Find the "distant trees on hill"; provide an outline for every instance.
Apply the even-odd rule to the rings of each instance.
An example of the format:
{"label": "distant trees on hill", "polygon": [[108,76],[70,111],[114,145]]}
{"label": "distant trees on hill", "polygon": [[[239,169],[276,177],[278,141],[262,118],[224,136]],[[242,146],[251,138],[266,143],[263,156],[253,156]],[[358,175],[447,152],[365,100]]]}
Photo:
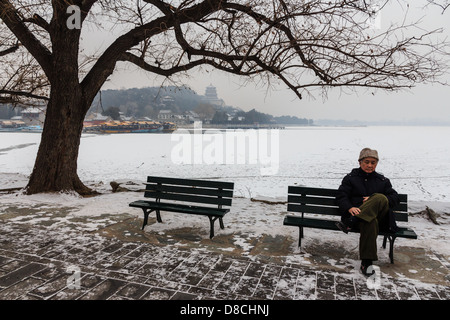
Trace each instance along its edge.
{"label": "distant trees on hill", "polygon": [[312,124],[312,120],[290,116],[275,117],[271,115],[259,112],[254,109],[247,112],[229,106],[223,107],[209,105],[203,100],[203,96],[199,95],[194,91],[186,87],[172,87],[158,87],[136,88],[120,90],[105,90],[98,94],[93,103],[90,110],[92,112],[98,112],[112,117],[120,111],[127,116],[157,118],[159,111],[163,109],[168,109],[176,113],[182,113],[186,111],[194,111],[199,115],[201,119],[209,118],[213,124],[252,124],[256,123],[265,124],[271,123],[286,124],[308,125]]}
{"label": "distant trees on hill", "polygon": [[263,124],[268,124],[272,123],[281,124],[304,125],[312,125],[314,120],[291,116],[287,116],[275,117],[271,115],[259,112],[253,109],[248,112],[241,111],[237,112],[234,116],[230,117],[228,113],[224,111],[217,111],[212,119],[211,123],[216,124],[252,124],[256,123]]}
{"label": "distant trees on hill", "polygon": [[105,90],[98,93],[91,106],[90,112],[104,113],[109,107],[118,107],[126,116],[145,117],[156,118],[160,110],[164,109],[168,109],[176,113],[180,113],[184,111],[190,111],[199,106],[202,102],[202,97],[192,90],[186,87],[166,86],[168,87],[157,87],[137,88],[118,90]]}

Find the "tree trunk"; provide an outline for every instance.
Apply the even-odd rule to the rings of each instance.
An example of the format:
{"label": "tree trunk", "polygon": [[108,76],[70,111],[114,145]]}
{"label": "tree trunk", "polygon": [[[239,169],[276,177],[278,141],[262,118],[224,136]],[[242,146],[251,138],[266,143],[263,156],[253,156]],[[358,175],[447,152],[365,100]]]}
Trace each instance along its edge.
{"label": "tree trunk", "polygon": [[[79,178],[77,172],[77,161],[84,118],[91,101],[83,95],[83,91],[79,81],[78,58],[79,30],[69,30],[65,25],[65,19],[62,23],[51,23],[51,34],[53,50],[51,63],[51,67],[47,74],[51,85],[50,98],[48,103],[43,131],[39,148],[32,173],[26,189],[28,194],[47,192],[76,192],[83,196],[89,194],[93,191],[84,185]],[[55,19],[64,19],[64,10],[62,14],[57,14]]]}
{"label": "tree trunk", "polygon": [[52,93],[47,108],[46,118],[39,148],[33,171],[30,178],[27,188],[27,193],[31,194],[45,192],[67,192],[74,191],[82,195],[90,194],[91,190],[82,183],[79,178],[77,172],[77,161],[84,117],[85,115],[82,98],[80,91],[75,88],[52,88]]}

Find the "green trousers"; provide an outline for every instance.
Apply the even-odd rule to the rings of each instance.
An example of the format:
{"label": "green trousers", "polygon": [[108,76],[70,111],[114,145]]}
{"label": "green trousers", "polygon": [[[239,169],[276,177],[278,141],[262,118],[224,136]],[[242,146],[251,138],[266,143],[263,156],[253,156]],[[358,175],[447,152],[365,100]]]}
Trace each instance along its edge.
{"label": "green trousers", "polygon": [[356,216],[361,220],[359,224],[360,234],[359,247],[360,259],[378,260],[377,253],[377,246],[376,241],[379,230],[379,226],[378,222],[389,212],[389,203],[387,198],[384,194],[375,193],[366,201],[360,206],[361,213]]}

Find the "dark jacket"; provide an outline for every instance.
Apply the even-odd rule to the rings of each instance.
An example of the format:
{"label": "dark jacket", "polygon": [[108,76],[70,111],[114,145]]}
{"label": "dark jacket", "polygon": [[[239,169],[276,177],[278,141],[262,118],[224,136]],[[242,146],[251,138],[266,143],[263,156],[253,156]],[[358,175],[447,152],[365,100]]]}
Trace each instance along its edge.
{"label": "dark jacket", "polygon": [[399,202],[398,193],[393,188],[389,179],[376,172],[370,173],[369,174],[365,172],[360,168],[356,168],[344,177],[338,191],[336,199],[341,212],[342,221],[344,221],[352,216],[348,211],[352,207],[358,207],[362,205],[364,197],[370,196],[375,193],[380,193],[385,195],[389,202],[389,206],[391,209],[389,213],[389,219],[385,219],[385,223],[380,223],[380,229],[384,229],[388,228],[392,230],[396,230],[395,220],[393,216],[392,208],[396,206]]}

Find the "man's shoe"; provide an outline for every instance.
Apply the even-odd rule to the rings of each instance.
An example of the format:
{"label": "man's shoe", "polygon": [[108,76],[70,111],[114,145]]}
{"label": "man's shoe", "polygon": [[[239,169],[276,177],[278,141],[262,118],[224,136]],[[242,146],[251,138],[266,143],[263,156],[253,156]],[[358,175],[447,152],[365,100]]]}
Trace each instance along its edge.
{"label": "man's shoe", "polygon": [[347,225],[340,221],[336,222],[335,224],[338,228],[340,230],[347,234],[348,234],[348,233],[351,229],[351,228],[347,226]]}
{"label": "man's shoe", "polygon": [[365,266],[361,265],[360,269],[363,274],[364,275],[368,277],[369,277],[375,274],[375,271],[373,267],[371,266],[373,265],[367,266]]}
{"label": "man's shoe", "polygon": [[361,263],[360,269],[363,274],[368,277],[369,277],[375,274],[375,271],[372,265],[372,261],[370,260],[363,259]]}

